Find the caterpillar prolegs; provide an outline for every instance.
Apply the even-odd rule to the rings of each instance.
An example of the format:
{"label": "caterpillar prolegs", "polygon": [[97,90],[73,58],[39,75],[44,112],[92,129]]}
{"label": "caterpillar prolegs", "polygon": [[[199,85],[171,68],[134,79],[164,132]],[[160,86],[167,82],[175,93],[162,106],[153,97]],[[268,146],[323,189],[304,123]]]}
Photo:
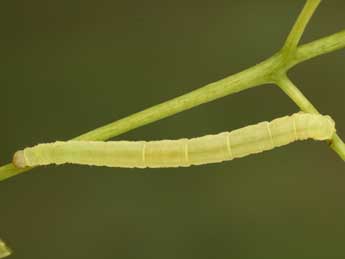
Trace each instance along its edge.
{"label": "caterpillar prolegs", "polygon": [[20,168],[31,166],[54,164],[60,165],[66,163],[101,166],[135,168],[184,167],[211,163],[215,163],[242,157],[268,150],[299,140],[304,140],[310,138],[316,140],[329,140],[335,132],[335,124],[331,117],[322,115],[303,113],[297,113],[290,116],[281,117],[269,122],[263,122],[228,132],[188,139],[149,141],[110,141],[106,142],[96,141],[71,141],[42,144],[19,151],[14,155],[13,164]]}

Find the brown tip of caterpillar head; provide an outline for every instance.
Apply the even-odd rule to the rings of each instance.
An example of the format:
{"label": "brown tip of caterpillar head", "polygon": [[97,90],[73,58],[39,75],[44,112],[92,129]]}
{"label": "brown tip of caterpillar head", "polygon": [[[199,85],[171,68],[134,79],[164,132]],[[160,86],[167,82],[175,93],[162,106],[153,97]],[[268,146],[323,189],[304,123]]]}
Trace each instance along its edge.
{"label": "brown tip of caterpillar head", "polygon": [[26,161],[24,156],[24,152],[25,151],[21,150],[19,151],[18,151],[14,154],[12,163],[13,163],[14,166],[18,168],[23,168],[27,167]]}

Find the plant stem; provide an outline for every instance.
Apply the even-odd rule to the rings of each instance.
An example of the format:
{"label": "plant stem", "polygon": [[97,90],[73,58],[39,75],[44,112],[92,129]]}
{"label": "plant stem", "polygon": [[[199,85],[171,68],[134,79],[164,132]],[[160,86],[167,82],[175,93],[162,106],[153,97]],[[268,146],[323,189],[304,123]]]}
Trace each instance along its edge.
{"label": "plant stem", "polygon": [[30,170],[34,168],[27,167],[29,168],[27,168],[21,169],[17,168],[11,163],[8,164],[0,167],[0,181],[2,181],[4,180],[12,177]]}
{"label": "plant stem", "polygon": [[300,46],[296,51],[294,58],[290,63],[287,68],[290,68],[300,63],[315,57],[341,49],[345,48],[345,30],[344,30],[337,33],[331,35]]}
{"label": "plant stem", "polygon": [[292,29],[287,38],[283,47],[283,51],[286,56],[287,57],[293,54],[296,50],[299,42],[304,32],[306,27],[315,11],[321,2],[321,0],[307,0],[307,1],[299,15]]}
{"label": "plant stem", "polygon": [[253,87],[267,83],[272,67],[276,66],[280,59],[274,56],[273,57],[246,70],[223,79],[207,85],[184,95],[180,96],[124,118],[84,134],[76,138],[78,140],[105,140],[139,127],[173,115],[197,106],[240,91]]}
{"label": "plant stem", "polygon": [[[279,52],[263,62],[255,66],[234,75],[213,83],[171,100],[152,107],[114,122],[110,124],[91,131],[76,138],[78,140],[106,140],[139,127],[150,123],[173,115],[204,103],[209,102],[221,97],[228,95],[259,85],[267,83],[272,83],[273,79],[268,76],[276,73],[278,69],[284,71],[304,61],[345,47],[345,31],[340,32],[332,35],[298,47],[292,59],[286,60],[286,56]],[[10,164],[0,167],[0,181],[30,170],[31,168],[19,169]],[[332,148],[341,146],[342,141],[337,136],[333,139]],[[341,150],[340,154],[345,153]]]}
{"label": "plant stem", "polygon": [[267,74],[272,73],[279,65],[284,64],[284,71],[306,60],[344,48],[345,48],[345,30],[301,46],[297,50],[292,61],[285,63],[281,53],[277,53],[265,61],[255,66],[241,72],[205,86],[186,94],[157,105],[114,122],[86,133],[76,138],[78,140],[106,140],[139,127],[170,116],[197,106],[217,99],[261,84],[269,83],[272,81],[267,78]]}
{"label": "plant stem", "polygon": [[330,147],[345,161],[345,145],[344,143],[338,134],[335,134],[332,139],[330,143]]}
{"label": "plant stem", "polygon": [[286,74],[283,74],[278,77],[277,78],[275,83],[285,92],[285,94],[289,96],[302,111],[310,113],[316,113],[318,114],[319,112],[314,106],[293,83],[287,76]]}
{"label": "plant stem", "polygon": [[[293,82],[288,78],[286,74],[285,74],[276,79],[276,83],[295,103],[302,111],[310,113],[319,113],[319,112],[313,105],[303,94]],[[345,144],[337,134],[336,133],[330,141],[330,146],[345,162]]]}

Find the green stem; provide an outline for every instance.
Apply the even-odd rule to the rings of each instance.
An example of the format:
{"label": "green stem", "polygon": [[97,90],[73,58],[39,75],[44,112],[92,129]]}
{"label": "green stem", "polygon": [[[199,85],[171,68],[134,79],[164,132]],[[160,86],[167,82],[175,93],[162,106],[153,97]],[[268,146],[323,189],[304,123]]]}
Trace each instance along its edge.
{"label": "green stem", "polygon": [[[307,25],[321,0],[307,0],[305,5],[294,25],[281,51],[271,57],[263,62],[241,72],[203,87],[181,96],[157,105],[107,125],[91,131],[74,139],[79,140],[106,140],[139,127],[173,115],[200,105],[237,92],[253,87],[267,83],[276,83],[297,105],[303,111],[311,113],[319,113],[313,105],[291,81],[286,74],[287,70],[304,61],[345,47],[345,31],[340,32],[304,45],[300,47],[297,47]],[[33,168],[19,169],[10,164],[0,167],[0,181],[30,170]],[[331,147],[345,162],[345,144],[336,133],[330,142]],[[0,239],[0,258],[11,254]]]}
{"label": "green stem", "polygon": [[[309,20],[320,1],[316,0],[309,0],[306,4],[290,34],[282,50],[270,58],[259,64],[241,72],[216,82],[210,84],[181,96],[157,105],[107,125],[91,131],[80,136],[74,139],[81,140],[106,140],[139,127],[170,116],[194,107],[243,90],[260,85],[274,82],[273,76],[285,72],[290,68],[304,61],[345,47],[345,30],[332,35],[301,46],[295,49]],[[316,110],[297,88],[294,90],[282,88],[295,102],[304,107],[302,110],[315,112]],[[19,169],[10,164],[0,167],[0,181],[30,170],[31,168]],[[335,136],[331,146],[344,160],[343,143],[339,137]]]}
{"label": "green stem", "polygon": [[300,46],[297,50],[294,56],[294,58],[288,66],[287,68],[290,68],[300,63],[315,57],[345,48],[345,30],[343,30],[339,32],[331,35]]}
{"label": "green stem", "polygon": [[8,164],[0,167],[0,181],[2,181],[4,180],[12,177],[30,170],[34,168],[27,167],[29,168],[27,168],[21,169],[17,168],[11,163]]}
{"label": "green stem", "polygon": [[335,134],[332,139],[330,143],[330,147],[345,161],[345,145],[344,143],[338,134]]}
{"label": "green stem", "polygon": [[307,0],[306,4],[305,4],[292,29],[287,38],[283,47],[283,51],[286,56],[287,57],[293,54],[296,50],[299,42],[304,32],[306,27],[315,11],[321,2],[321,0]]}
{"label": "green stem", "polygon": [[281,74],[283,75],[278,76],[275,82],[285,93],[286,95],[290,97],[290,99],[294,101],[295,103],[302,111],[310,113],[319,113],[319,112],[314,106],[293,83],[287,76],[286,74]]}
{"label": "green stem", "polygon": [[[276,67],[283,63],[281,54],[278,53],[267,60],[253,67],[221,80],[210,84],[176,98],[170,100],[124,118],[102,127],[96,129],[75,138],[79,140],[106,140],[142,126],[170,116],[197,106],[240,91],[262,84],[267,83],[271,80],[267,79],[267,74],[271,73]],[[345,47],[345,30],[335,34],[301,46],[297,49],[294,59],[290,62],[295,65],[311,58],[325,54]],[[289,63],[284,66],[285,70],[293,66]]]}
{"label": "green stem", "polygon": [[96,129],[90,132],[84,134],[76,138],[78,140],[106,140],[139,127],[173,115],[197,106],[240,91],[253,87],[267,83],[272,67],[275,67],[279,61],[279,55],[271,58],[259,64],[241,72],[205,86],[186,94],[154,106],[114,122],[110,124]]}
{"label": "green stem", "polygon": [[[276,83],[295,103],[302,111],[310,113],[319,113],[319,112],[313,105],[303,94],[293,82],[288,78],[286,74],[284,74],[277,78]],[[345,162],[345,144],[337,134],[336,133],[330,141],[330,146]]]}

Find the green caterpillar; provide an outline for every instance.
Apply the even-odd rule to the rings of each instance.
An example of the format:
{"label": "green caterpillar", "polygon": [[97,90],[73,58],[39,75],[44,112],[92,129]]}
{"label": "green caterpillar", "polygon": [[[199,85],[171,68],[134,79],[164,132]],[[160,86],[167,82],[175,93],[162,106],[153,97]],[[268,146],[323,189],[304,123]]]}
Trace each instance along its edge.
{"label": "green caterpillar", "polygon": [[309,138],[317,140],[329,140],[335,132],[335,124],[331,117],[316,114],[302,113],[297,113],[290,116],[281,117],[269,122],[263,122],[228,132],[189,139],[150,141],[110,141],[106,142],[96,141],[71,141],[42,144],[19,151],[14,156],[13,163],[16,167],[20,168],[52,164],[60,165],[66,163],[100,166],[134,168],[142,168],[187,167],[193,165],[198,165],[221,162],[238,158],[268,150],[299,140],[304,140]]}

